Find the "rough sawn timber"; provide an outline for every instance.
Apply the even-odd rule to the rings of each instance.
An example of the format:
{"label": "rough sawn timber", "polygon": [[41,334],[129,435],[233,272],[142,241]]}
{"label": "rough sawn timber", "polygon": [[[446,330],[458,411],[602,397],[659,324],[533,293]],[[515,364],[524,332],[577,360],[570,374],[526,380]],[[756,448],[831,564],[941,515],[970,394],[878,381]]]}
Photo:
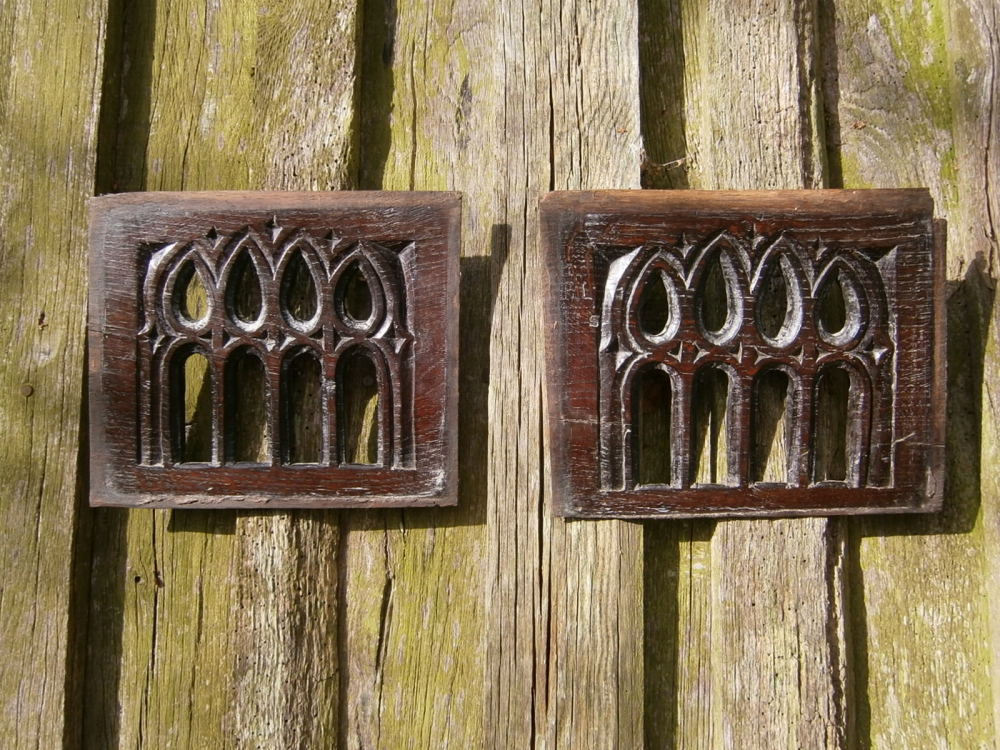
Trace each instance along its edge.
{"label": "rough sawn timber", "polygon": [[542,478],[540,293],[536,203],[540,193],[553,188],[638,187],[640,156],[636,11],[632,4],[428,2],[368,3],[364,76],[374,104],[363,127],[363,188],[452,189],[465,191],[462,312],[460,500],[457,510],[350,516],[346,538],[346,747],[394,747],[406,742],[426,747],[638,747],[642,745],[641,527],[622,523],[569,523],[551,518]]}
{"label": "rough sawn timber", "polygon": [[[101,510],[96,515],[85,737],[88,746],[104,748],[189,747],[328,747],[336,745],[338,724],[337,554],[339,534],[336,512],[133,511]],[[352,186],[354,163],[355,43],[359,20],[354,2],[260,3],[181,2],[119,5],[109,31],[107,100],[102,124],[100,190],[289,189],[336,189]]]}
{"label": "rough sawn timber", "polygon": [[[849,731],[841,521],[814,518],[797,520],[700,522],[647,526],[647,633],[658,638],[646,656],[646,740],[655,746],[672,743],[679,747],[848,747]],[[824,187],[824,147],[819,94],[815,1],[811,0],[765,0],[736,4],[720,0],[669,0],[644,4],[644,63],[659,72],[681,64],[684,77],[663,76],[664,89],[656,90],[656,79],[644,81],[644,137],[652,162],[675,165],[647,170],[647,186],[711,189],[778,189]]]}
{"label": "rough sawn timber", "polygon": [[[0,250],[5,332],[1,530],[2,745],[26,747],[89,747],[846,747],[993,747],[1000,713],[1000,454],[1000,309],[996,302],[1000,97],[1000,11],[993,0],[639,1],[637,12],[623,3],[580,4],[368,0],[361,20],[356,3],[110,2],[107,47],[103,3],[25,0],[0,7],[0,127],[5,173]],[[634,185],[638,161],[635,43],[641,54],[645,184],[662,187],[929,186],[948,227],[951,292],[947,493],[941,518],[833,522],[601,524],[553,521],[548,514],[540,422],[541,360],[534,207],[537,194],[558,187],[614,188]],[[462,189],[467,198],[462,292],[461,503],[458,509],[339,515],[260,515],[74,511],[83,369],[84,196],[92,190],[100,59],[107,48],[98,191],[170,188],[330,188],[357,185]],[[92,586],[72,574],[72,561],[88,552],[87,519],[95,521]],[[87,674],[77,668],[84,628],[89,636]]]}
{"label": "rough sawn timber", "polygon": [[11,750],[73,746],[80,736],[79,682],[83,641],[77,637],[85,620],[86,578],[74,574],[75,555],[86,555],[87,510],[80,505],[82,479],[79,464],[86,297],[86,199],[93,190],[106,10],[105,0],[33,1],[0,2],[0,158],[4,167],[0,197],[0,288],[3,302],[0,331],[5,350],[0,361],[0,436],[0,644],[0,744]]}
{"label": "rough sawn timber", "polygon": [[898,3],[887,0],[843,0],[824,24],[827,29],[828,66],[827,119],[833,147],[831,165],[847,188],[928,186],[934,198],[937,216],[947,222],[948,288],[948,368],[946,496],[942,513],[921,518],[852,520],[850,538],[850,586],[854,676],[859,741],[875,748],[918,747],[991,747],[996,743],[999,610],[996,595],[1000,565],[1000,469],[996,388],[1000,384],[996,292],[1000,164],[997,145],[1000,121],[1000,9],[991,0]]}

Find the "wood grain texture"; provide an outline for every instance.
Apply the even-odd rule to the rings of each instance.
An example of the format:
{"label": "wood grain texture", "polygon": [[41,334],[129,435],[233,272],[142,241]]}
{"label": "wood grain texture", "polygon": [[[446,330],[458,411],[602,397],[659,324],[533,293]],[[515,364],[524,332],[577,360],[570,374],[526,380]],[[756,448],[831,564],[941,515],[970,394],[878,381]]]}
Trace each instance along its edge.
{"label": "wood grain texture", "polygon": [[855,566],[850,581],[855,632],[855,663],[860,741],[872,747],[991,747],[996,735],[996,646],[997,612],[995,603],[998,513],[995,408],[989,397],[996,385],[995,328],[991,329],[996,272],[997,161],[998,23],[996,3],[960,0],[904,4],[875,1],[838,2],[830,28],[836,86],[827,104],[831,131],[839,134],[839,168],[845,187],[928,185],[934,197],[938,216],[948,221],[949,357],[946,494],[943,513],[923,519],[867,520],[851,528]]}
{"label": "wood grain texture", "polygon": [[[335,747],[338,718],[338,517],[331,513],[108,511],[97,512],[87,691],[86,740],[93,747]],[[100,185],[104,190],[217,189],[335,189],[351,185],[355,161],[355,50],[359,19],[353,2],[273,3],[209,3],[195,1],[121,5],[110,30],[109,64],[116,73],[105,84],[112,97],[103,122]]]}
{"label": "wood grain texture", "polygon": [[421,746],[555,747],[633,747],[641,744],[641,539],[636,526],[568,524],[550,519],[542,482],[540,430],[541,386],[536,200],[549,187],[638,186],[639,163],[635,11],[627,6],[542,3],[541,7],[464,2],[368,3],[365,77],[379,106],[364,129],[364,187],[462,189],[466,195],[463,251],[460,509],[351,519],[347,537],[348,679],[344,729],[349,747],[394,747],[408,740]]}
{"label": "wood grain texture", "polygon": [[[457,485],[457,406],[458,260],[462,199],[457,193],[190,191],[119,194],[92,199],[90,340],[91,504],[242,509],[454,505]],[[296,383],[292,365],[304,356],[315,364],[322,397],[312,413],[324,443],[307,465],[290,457],[296,413],[289,394]],[[185,452],[185,366],[195,352],[209,364],[204,411],[208,452],[194,461]],[[371,457],[350,453],[352,390],[364,384],[349,368],[360,359],[371,367],[372,398],[361,407],[380,405],[370,434]],[[297,260],[310,278],[314,313],[295,323],[288,304]],[[203,318],[185,318],[180,302],[185,270],[199,279],[208,300]],[[252,437],[264,446],[251,467],[235,452],[241,432],[252,433],[241,398],[260,411],[260,427]],[[346,297],[353,281],[365,278],[368,312],[362,320],[351,318]],[[240,321],[240,280],[252,277],[257,303],[249,321]],[[266,388],[251,389],[236,376],[248,357],[265,372]]]}
{"label": "wood grain texture", "polygon": [[[1000,149],[996,146],[1000,129],[1000,8],[988,2],[957,3],[950,14],[949,54],[965,66],[972,65],[979,75],[965,78],[966,90],[959,89],[967,105],[957,108],[960,132],[973,134],[959,139],[959,151],[963,175],[970,185],[962,204],[971,199],[964,227],[970,238],[976,238],[981,230],[983,259],[978,264],[986,277],[973,287],[979,294],[972,295],[985,315],[991,313],[984,353],[983,382],[980,442],[981,499],[986,563],[983,590],[989,592],[1000,591],[1000,429],[1000,306],[996,299],[996,279],[1000,272],[1000,191],[997,186],[1000,169]],[[992,737],[995,743],[1000,732],[1000,598],[989,595],[989,644],[993,715]]]}
{"label": "wood grain texture", "polygon": [[[643,600],[642,535],[640,526],[621,522],[602,524],[550,520],[550,548],[541,550],[542,577],[549,580],[550,629],[549,662],[549,709],[545,747],[638,747],[643,741],[642,703],[636,699],[643,683],[642,604]],[[641,136],[639,106],[637,10],[634,4],[598,8],[579,3],[562,5],[542,29],[544,39],[550,37],[555,65],[550,75],[553,140],[549,158],[553,168],[549,189],[639,188]],[[540,281],[540,257],[536,247],[532,275]],[[541,349],[541,336],[536,334],[534,346]],[[540,297],[537,285],[533,292],[537,305]],[[528,241],[538,242],[534,231]],[[552,500],[546,497],[546,512]]]}
{"label": "wood grain texture", "polygon": [[[939,510],[942,492],[944,403],[943,394],[943,253],[934,246],[931,200],[926,190],[868,191],[646,191],[550,192],[539,204],[546,259],[546,358],[549,365],[547,431],[553,475],[554,506],[559,514],[584,517],[652,517],[809,515]],[[777,367],[786,376],[788,407],[776,404],[777,418],[787,421],[790,435],[780,473],[767,484],[755,483],[750,449],[765,430],[760,386]],[[705,374],[723,376],[722,411],[727,427],[719,436],[724,467],[708,481],[698,478],[697,431]],[[822,398],[824,380],[836,371],[851,381],[843,402],[845,434],[840,436],[841,472],[829,483],[820,449],[828,436]],[[643,418],[640,392],[651,374],[669,385],[670,434],[644,451],[638,440]],[[768,335],[760,317],[773,293],[767,279],[782,263],[787,265],[777,339]],[[821,304],[832,283],[847,287],[842,328],[826,330]],[[668,452],[673,458],[666,476],[645,482],[642,469],[656,452]],[[667,322],[649,331],[649,292],[663,291]],[[708,304],[721,300],[723,311],[714,334],[706,325]],[[714,261],[726,287],[714,299],[707,284]]]}
{"label": "wood grain texture", "polygon": [[[835,521],[812,519],[718,523],[714,528],[698,522],[677,530],[647,527],[646,546],[677,547],[678,587],[665,602],[646,600],[646,627],[664,629],[679,647],[685,634],[708,633],[707,654],[656,652],[647,655],[647,663],[675,665],[676,671],[666,679],[676,696],[668,711],[678,717],[675,726],[647,719],[647,727],[661,741],[684,747],[847,747],[849,739],[843,581],[843,542]],[[684,66],[683,89],[659,97],[684,102],[674,110],[684,123],[683,135],[661,123],[647,103],[643,134],[656,161],[684,159],[685,176],[647,171],[647,186],[742,189],[821,187],[824,183],[824,147],[817,70],[815,4],[806,0],[765,1],[741,4],[667,1],[664,19],[679,18],[680,34],[668,29],[646,48]],[[647,676],[647,690],[665,691]],[[645,13],[652,19],[659,4],[649,3]],[[646,102],[657,101],[647,87]],[[660,552],[658,565],[671,558]]]}
{"label": "wood grain texture", "polygon": [[[1000,307],[996,302],[1000,97],[998,9],[992,0],[842,0],[806,1],[639,0],[638,13],[621,3],[478,3],[467,0],[365,1],[364,69],[354,66],[359,19],[354,3],[111,2],[98,178],[100,191],[170,188],[332,188],[351,185],[357,167],[364,187],[462,189],[468,197],[462,265],[461,502],[459,509],[351,513],[343,527],[331,513],[95,512],[87,675],[83,685],[66,656],[74,621],[69,588],[83,340],[83,196],[90,191],[104,4],[27,1],[0,7],[0,153],[7,164],[0,249],[8,353],[0,374],[10,397],[0,411],[4,436],[0,607],[2,744],[25,748],[74,746],[80,726],[72,695],[85,696],[84,745],[97,748],[158,747],[992,747],[1000,724],[1000,431]],[[550,520],[540,427],[542,367],[535,199],[550,188],[635,186],[639,164],[635,48],[640,40],[645,184],[652,187],[928,186],[949,229],[948,495],[940,518],[854,522],[800,521],[624,525]]]}
{"label": "wood grain texture", "polygon": [[0,452],[0,559],[4,572],[0,588],[0,642],[4,653],[0,666],[0,743],[10,749],[71,746],[79,739],[79,667],[78,614],[85,612],[86,580],[74,574],[74,555],[86,549],[86,511],[79,506],[79,445],[86,282],[85,244],[86,222],[85,200],[93,189],[106,5],[102,0],[66,2],[5,2],[0,5],[0,153],[4,166],[0,202],[0,280],[3,302],[0,330],[6,349],[0,365],[0,429],[5,437]]}
{"label": "wood grain texture", "polygon": [[480,11],[474,5],[374,1],[365,4],[364,34],[361,187],[368,189],[454,189],[463,191],[459,431],[459,497],[457,509],[343,515],[342,598],[343,661],[340,742],[344,748],[475,747],[483,745],[482,707],[484,698],[483,536],[481,527],[485,488],[485,398],[483,305],[486,301],[491,228],[482,211],[484,196],[468,188],[492,161],[482,161],[472,146],[492,134],[499,143],[497,126],[481,109],[470,78],[471,58],[487,44]]}

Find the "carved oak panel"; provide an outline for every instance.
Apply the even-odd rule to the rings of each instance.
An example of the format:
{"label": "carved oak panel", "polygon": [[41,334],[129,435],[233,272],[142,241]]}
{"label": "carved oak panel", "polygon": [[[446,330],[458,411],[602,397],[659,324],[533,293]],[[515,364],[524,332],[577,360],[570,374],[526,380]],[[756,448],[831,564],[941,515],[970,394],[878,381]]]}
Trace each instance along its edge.
{"label": "carved oak panel", "polygon": [[[456,503],[458,261],[461,205],[457,193],[156,193],[115,195],[93,199],[91,207],[91,285],[89,319],[91,456],[91,503],[97,505],[228,507],[336,507],[439,505]],[[257,432],[244,428],[256,420]]]}
{"label": "carved oak panel", "polygon": [[[779,516],[936,510],[941,504],[944,405],[943,306],[943,248],[934,244],[932,202],[926,190],[744,192],[650,191],[549,194],[540,206],[548,285],[546,297],[548,437],[556,512],[567,516],[616,517]],[[708,455],[706,431],[721,430],[722,455]],[[769,457],[759,449],[770,441],[781,449]],[[774,383],[778,383],[777,417],[774,412]]]}

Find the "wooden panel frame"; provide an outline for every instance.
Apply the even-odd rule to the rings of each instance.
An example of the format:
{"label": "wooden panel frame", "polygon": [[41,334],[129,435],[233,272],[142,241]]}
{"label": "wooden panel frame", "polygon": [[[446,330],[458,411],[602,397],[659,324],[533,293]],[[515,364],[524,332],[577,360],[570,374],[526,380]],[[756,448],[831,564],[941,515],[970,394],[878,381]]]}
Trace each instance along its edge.
{"label": "wooden panel frame", "polygon": [[[714,192],[672,191],[552,193],[542,201],[541,218],[546,255],[548,430],[556,513],[567,516],[632,518],[730,516],[803,516],[939,510],[942,500],[944,400],[944,247],[935,241],[932,200],[925,189],[910,190]],[[646,364],[669,370],[673,383],[671,483],[641,485],[632,475],[630,407],[631,379]],[[793,433],[786,484],[753,482],[749,478],[753,378],[771,366],[790,371]],[[728,430],[729,476],[726,484],[694,484],[688,428],[694,376],[711,365],[726,370],[730,386]],[[814,481],[811,473],[814,385],[827,366],[847,367],[852,381],[849,420],[856,425],[844,482]],[[763,273],[784,254],[790,257],[800,284],[798,323],[783,342],[768,341],[754,324],[754,291]],[[855,334],[842,340],[820,330],[813,310],[828,271],[840,266],[853,273],[860,311]],[[727,277],[734,308],[722,333],[708,334],[695,313],[701,273],[713,252],[733,261]],[[673,279],[675,313],[664,340],[642,336],[635,312],[641,284],[654,266]]]}
{"label": "wooden panel frame", "polygon": [[[189,193],[135,193],[100,197],[91,201],[91,281],[88,329],[90,354],[91,504],[157,507],[401,507],[457,503],[457,340],[461,198],[458,193],[341,193],[193,192]],[[366,347],[377,372],[379,462],[373,466],[339,462],[335,447],[337,359],[358,347]],[[184,347],[198,347],[206,355],[213,384],[211,461],[200,463],[179,462],[170,444],[170,357]],[[226,359],[243,349],[256,353],[265,370],[270,455],[261,463],[234,463],[224,450]],[[321,363],[325,442],[317,464],[286,463],[281,446],[281,372],[296,347],[308,349]],[[301,250],[320,294],[315,321],[299,331],[281,310],[282,265]],[[227,283],[240,253],[247,253],[255,264],[263,300],[260,318],[252,325],[240,324],[227,308]],[[336,314],[339,277],[355,262],[370,281],[373,314],[352,328]],[[208,285],[209,311],[197,325],[176,316],[171,290],[189,258]]]}

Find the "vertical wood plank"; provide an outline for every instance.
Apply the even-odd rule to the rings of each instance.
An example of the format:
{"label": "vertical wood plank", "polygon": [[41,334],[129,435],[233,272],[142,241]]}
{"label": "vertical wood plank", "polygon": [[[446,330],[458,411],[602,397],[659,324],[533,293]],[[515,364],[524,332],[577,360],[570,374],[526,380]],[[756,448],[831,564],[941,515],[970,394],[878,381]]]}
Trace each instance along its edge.
{"label": "vertical wood plank", "polygon": [[538,193],[551,188],[636,187],[640,170],[635,12],[626,4],[543,3],[540,7],[490,2],[371,2],[367,9],[364,83],[380,113],[364,126],[364,187],[457,189],[465,192],[461,377],[461,504],[458,509],[351,518],[346,540],[348,670],[346,746],[633,747],[641,744],[641,537],[637,525],[570,523],[551,520],[542,482],[540,312],[536,206]]}
{"label": "vertical wood plank", "polygon": [[[712,627],[710,593],[711,577],[711,540],[716,524],[711,521],[687,521],[667,523],[654,521],[644,525],[644,696],[645,747],[650,748],[707,746],[711,733],[711,679]],[[690,188],[688,172],[692,165],[687,145],[687,91],[685,85],[685,48],[681,0],[639,0],[641,124],[645,155],[642,178],[642,187],[659,189]]]}
{"label": "vertical wood plank", "polygon": [[[334,512],[102,511],[96,528],[86,738],[93,747],[336,747],[338,731],[338,522]],[[355,169],[355,58],[359,19],[354,1],[296,3],[222,3],[186,0],[180,2],[120,5],[113,39],[119,75],[107,82],[117,106],[106,114],[101,173],[105,189],[335,189],[351,186]]]}
{"label": "vertical wood plank", "polygon": [[463,191],[463,243],[461,265],[459,506],[452,508],[344,514],[343,598],[344,670],[341,741],[345,748],[482,747],[484,740],[482,714],[485,688],[483,611],[485,538],[482,532],[486,486],[486,410],[488,317],[481,306],[489,302],[490,254],[494,247],[493,205],[504,200],[492,181],[502,132],[489,107],[497,91],[489,71],[476,64],[497,42],[489,37],[490,4],[376,0],[366,3],[364,27],[361,188],[370,189],[450,189]]}
{"label": "vertical wood plank", "polygon": [[940,515],[903,519],[866,519],[853,524],[857,563],[851,582],[854,598],[860,740],[873,747],[984,747],[996,741],[997,640],[987,636],[999,628],[992,584],[998,581],[997,530],[1000,526],[995,408],[989,398],[997,384],[996,333],[989,330],[994,306],[997,248],[997,151],[1000,44],[997,6],[987,0],[920,1],[906,4],[869,0],[840,0],[829,21],[837,85],[828,104],[832,132],[839,134],[839,170],[845,187],[929,186],[938,216],[947,220],[948,264],[948,376],[946,496]]}
{"label": "vertical wood plank", "polygon": [[[647,526],[646,545],[677,549],[677,585],[667,602],[647,599],[647,628],[657,628],[674,639],[656,648],[676,649],[676,654],[649,652],[646,658],[675,668],[658,683],[647,675],[647,691],[669,684],[675,696],[669,708],[647,704],[647,726],[654,734],[649,739],[684,747],[847,747],[850,733],[843,592],[844,546],[840,520],[806,519],[765,521],[699,522],[672,529]],[[746,3],[646,0],[643,14],[653,22],[644,32],[645,69],[658,75],[644,80],[644,136],[650,158],[645,175],[646,186],[715,189],[821,188],[824,181],[825,157],[818,72],[815,4],[809,0],[762,0]],[[675,715],[674,727],[652,718],[651,710]],[[677,79],[676,69],[683,70],[683,87]]]}
{"label": "vertical wood plank", "polygon": [[[624,522],[594,523],[547,518],[551,540],[548,559],[541,557],[542,570],[549,580],[549,707],[544,747],[593,747],[640,747],[643,742],[643,565],[642,526]],[[641,142],[638,67],[638,16],[636,3],[609,4],[603,7],[580,2],[560,4],[547,19],[543,13],[542,39],[551,38],[549,74],[552,118],[551,185],[554,189],[635,188],[640,187]]]}
{"label": "vertical wood plank", "polygon": [[[961,139],[959,146],[966,177],[972,188],[962,197],[982,200],[971,203],[966,226],[972,237],[980,227],[983,237],[983,257],[976,257],[986,282],[978,286],[980,309],[991,312],[984,354],[982,408],[980,442],[981,497],[986,565],[983,589],[988,592],[1000,591],[1000,306],[996,297],[996,280],[999,274],[1000,250],[1000,149],[997,144],[1000,127],[1000,8],[988,2],[964,2],[953,5],[950,15],[949,53],[966,67],[971,63],[982,75],[966,77],[965,106],[958,109],[961,132],[975,134]],[[989,643],[993,717],[992,736],[995,743],[1000,741],[1000,598],[989,595]]]}
{"label": "vertical wood plank", "polygon": [[74,556],[87,541],[78,525],[86,525],[86,511],[80,507],[79,432],[83,391],[86,282],[86,199],[92,193],[95,173],[98,111],[107,5],[103,0],[75,0],[71,2],[0,2],[0,157],[4,165],[0,215],[0,288],[3,298],[0,332],[6,349],[0,365],[0,432],[4,437],[0,451],[0,627],[3,657],[0,661],[0,743],[11,749],[75,746],[79,738],[79,695],[83,692],[78,673],[77,606],[86,593],[74,571]]}

